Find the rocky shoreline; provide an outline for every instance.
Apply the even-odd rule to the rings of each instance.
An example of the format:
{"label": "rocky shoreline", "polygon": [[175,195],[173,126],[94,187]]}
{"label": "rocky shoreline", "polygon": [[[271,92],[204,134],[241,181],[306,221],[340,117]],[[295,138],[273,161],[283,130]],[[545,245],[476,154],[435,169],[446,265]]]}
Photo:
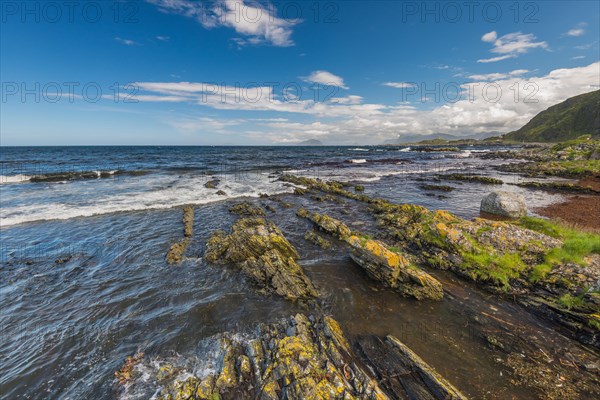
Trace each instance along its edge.
{"label": "rocky shoreline", "polygon": [[[277,399],[405,399],[465,399],[464,395],[398,338],[388,335],[366,335],[347,337],[338,323],[323,310],[323,293],[301,264],[303,256],[289,241],[281,228],[277,226],[277,206],[295,213],[296,221],[309,221],[312,227],[302,238],[320,251],[343,254],[360,267],[377,288],[421,302],[463,302],[457,295],[457,284],[478,286],[489,293],[491,302],[510,302],[583,345],[584,351],[569,349],[577,357],[546,353],[548,347],[529,337],[511,322],[494,317],[476,305],[462,304],[475,321],[486,320],[488,324],[475,327],[482,344],[497,353],[499,362],[513,374],[512,384],[531,388],[543,399],[570,399],[600,394],[600,236],[538,218],[524,217],[503,221],[480,218],[466,220],[446,211],[433,211],[415,204],[397,204],[365,194],[363,186],[283,174],[279,179],[293,186],[299,202],[289,203],[280,195],[234,204],[228,209],[237,219],[229,230],[216,230],[206,243],[202,260],[218,267],[236,267],[261,294],[278,296],[298,304],[316,315],[297,314],[281,321],[260,325],[255,335],[242,339],[234,332],[220,334],[215,339],[218,357],[212,374],[191,375],[175,365],[151,363],[144,355],[133,355],[116,374],[117,382],[128,390],[136,385],[135,378],[143,368],[151,369],[159,386],[159,399],[233,399],[244,398]],[[560,147],[560,156],[567,154],[568,159],[549,161],[557,148],[527,149],[517,158],[525,158],[539,170],[550,161],[555,169],[543,173],[561,175],[570,165],[556,167],[557,163],[577,161],[592,169],[596,163],[588,162],[596,150],[586,143]],[[184,239],[171,247],[166,260],[173,265],[180,262],[193,238],[193,208],[184,210]],[[561,184],[523,184],[542,190],[558,188],[596,193],[594,188]],[[473,181],[484,184],[502,184],[501,180],[485,176],[468,176],[453,174],[446,179]],[[309,210],[316,203],[341,207],[342,219]],[[348,202],[359,205],[364,214],[350,216],[344,205]],[[503,152],[485,157],[507,157]],[[446,274],[454,275],[458,281],[449,281]]]}

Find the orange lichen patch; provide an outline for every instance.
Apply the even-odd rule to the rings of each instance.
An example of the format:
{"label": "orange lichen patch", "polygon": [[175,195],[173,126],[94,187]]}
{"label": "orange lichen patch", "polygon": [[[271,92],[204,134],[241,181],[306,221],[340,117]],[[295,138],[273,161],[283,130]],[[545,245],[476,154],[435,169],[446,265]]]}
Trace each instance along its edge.
{"label": "orange lichen patch", "polygon": [[115,376],[119,383],[123,385],[127,383],[132,379],[133,371],[134,367],[142,360],[144,356],[144,352],[140,352],[132,356],[128,356],[125,361],[124,365],[117,371],[115,372]]}
{"label": "orange lichen patch", "polygon": [[452,228],[448,227],[445,223],[441,222],[439,222],[436,226],[437,229],[440,234],[445,237],[452,243],[458,243],[460,240],[462,236],[460,231],[454,228]]}
{"label": "orange lichen patch", "polygon": [[405,266],[409,264],[408,260],[403,256],[395,252],[388,250],[384,244],[378,241],[367,239],[363,244],[363,240],[362,240],[356,236],[352,236],[347,240],[350,245],[354,247],[361,247],[369,252],[374,255],[386,261],[386,262],[390,267],[394,267]]}
{"label": "orange lichen patch", "polygon": [[439,210],[435,211],[435,218],[438,219],[449,222],[457,222],[458,218],[454,215],[447,211],[443,210]]}

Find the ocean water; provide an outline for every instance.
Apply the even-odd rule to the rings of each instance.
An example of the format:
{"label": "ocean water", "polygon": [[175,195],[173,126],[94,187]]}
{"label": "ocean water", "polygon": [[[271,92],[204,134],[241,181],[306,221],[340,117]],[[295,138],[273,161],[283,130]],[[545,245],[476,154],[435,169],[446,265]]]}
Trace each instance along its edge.
{"label": "ocean water", "polygon": [[[295,217],[297,206],[328,213],[367,233],[372,226],[363,204],[314,202],[307,196],[292,196],[293,187],[277,179],[283,171],[305,176],[346,181],[364,185],[366,194],[401,203],[416,203],[435,209],[446,209],[468,219],[478,215],[480,198],[495,187],[467,182],[441,181],[456,188],[452,192],[436,193],[421,187],[447,172],[473,173],[502,177],[507,183],[519,181],[519,176],[496,173],[492,167],[500,161],[477,157],[490,149],[469,147],[454,153],[421,153],[409,148],[390,147],[2,147],[0,159],[0,293],[2,308],[0,315],[0,397],[8,399],[74,399],[151,398],[152,384],[148,383],[148,392],[130,393],[116,384],[113,375],[126,357],[142,350],[154,359],[180,358],[193,361],[196,369],[205,367],[204,344],[211,336],[226,330],[249,330],[254,324],[299,312],[327,312],[341,321],[350,334],[395,334],[467,394],[480,398],[494,393],[498,399],[527,395],[507,384],[507,374],[500,374],[493,354],[467,332],[464,307],[491,301],[475,288],[460,289],[469,293],[465,302],[419,303],[385,291],[372,291],[373,284],[343,251],[319,251],[302,238],[310,224]],[[228,213],[228,206],[242,198],[277,209],[270,216],[301,254],[300,263],[317,286],[323,299],[320,310],[309,310],[278,298],[261,296],[235,269],[210,265],[202,260],[205,243],[215,229],[228,229],[237,217]],[[182,237],[180,205],[195,204],[194,236],[181,266],[168,266],[164,259],[170,245]],[[562,199],[557,195],[548,195],[506,184],[501,189],[523,193],[532,208]],[[494,305],[504,320],[530,320],[525,313],[510,306]],[[295,206],[289,209],[259,194],[278,195]],[[553,335],[552,331],[531,322],[539,336]],[[219,180],[218,189],[204,187],[205,182]],[[414,327],[433,325],[445,328],[437,331]]]}

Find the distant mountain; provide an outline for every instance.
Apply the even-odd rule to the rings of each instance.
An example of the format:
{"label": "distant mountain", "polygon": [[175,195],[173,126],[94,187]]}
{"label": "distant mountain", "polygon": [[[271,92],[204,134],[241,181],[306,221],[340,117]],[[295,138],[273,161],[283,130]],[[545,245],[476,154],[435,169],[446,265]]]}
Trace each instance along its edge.
{"label": "distant mountain", "polygon": [[600,137],[600,90],[591,92],[573,97],[572,97],[543,111],[538,114],[522,128],[504,135],[503,139],[512,141],[525,142],[558,142],[570,140],[577,138],[582,135],[592,135],[592,137]]}
{"label": "distant mountain", "polygon": [[447,141],[475,139],[480,140],[499,135],[499,132],[487,132],[483,133],[469,135],[464,135],[460,136],[440,133],[427,135],[420,135],[416,134],[412,135],[402,135],[395,139],[386,141],[384,144],[390,145],[399,144],[411,144],[418,143],[424,141],[434,141],[440,139]]}
{"label": "distant mountain", "polygon": [[323,143],[320,141],[315,139],[311,139],[309,140],[305,140],[301,142],[296,143],[297,146],[323,146]]}

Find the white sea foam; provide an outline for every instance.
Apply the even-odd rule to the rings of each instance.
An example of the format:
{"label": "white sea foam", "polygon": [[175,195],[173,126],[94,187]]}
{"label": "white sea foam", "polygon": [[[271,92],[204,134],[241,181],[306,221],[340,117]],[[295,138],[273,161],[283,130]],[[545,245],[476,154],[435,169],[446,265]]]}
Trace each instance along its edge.
{"label": "white sea foam", "polygon": [[[93,187],[89,185],[90,180],[71,181],[69,185],[49,185],[43,193],[30,197],[24,202],[19,193],[3,193],[3,206],[0,210],[0,225],[4,227],[29,222],[44,220],[60,220],[126,211],[136,211],[152,209],[164,209],[187,204],[205,204],[240,197],[259,197],[260,193],[273,194],[292,192],[294,188],[279,181],[271,181],[266,173],[243,177],[223,175],[218,177],[222,180],[217,189],[204,188],[204,183],[209,179],[205,176],[185,175],[181,177],[170,175],[150,175],[114,180],[110,179],[94,181]],[[226,195],[217,195],[218,190],[224,191]]]}
{"label": "white sea foam", "polygon": [[397,151],[401,152],[409,152],[411,151],[411,147],[405,147],[407,148],[403,148]]}
{"label": "white sea foam", "polygon": [[368,163],[366,159],[352,159],[348,161],[351,163],[358,164]]}
{"label": "white sea foam", "polygon": [[435,174],[453,170],[459,170],[464,167],[461,165],[446,165],[442,166],[438,164],[405,164],[399,163],[385,166],[378,169],[370,168],[360,164],[354,167],[341,169],[337,168],[333,168],[329,169],[325,168],[287,171],[292,174],[309,178],[318,178],[324,181],[357,182],[372,182],[381,180],[381,178],[392,176],[409,176],[421,174]]}
{"label": "white sea foam", "polygon": [[17,174],[19,175],[0,175],[0,184],[8,184],[26,182],[30,180],[31,176],[22,174]]}
{"label": "white sea foam", "polygon": [[361,148],[353,148],[349,150],[353,151],[370,151],[369,149]]}

